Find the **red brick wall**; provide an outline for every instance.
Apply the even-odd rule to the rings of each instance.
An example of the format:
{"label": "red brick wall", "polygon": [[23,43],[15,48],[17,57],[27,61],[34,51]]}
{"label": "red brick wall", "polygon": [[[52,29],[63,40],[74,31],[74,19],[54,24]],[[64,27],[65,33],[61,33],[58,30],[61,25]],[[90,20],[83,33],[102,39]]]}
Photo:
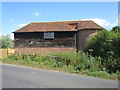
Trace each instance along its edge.
{"label": "red brick wall", "polygon": [[36,54],[34,53],[39,54],[46,54],[52,52],[68,52],[69,51],[74,52],[77,50],[75,48],[71,47],[15,47],[14,49],[16,54],[17,53],[21,53],[32,54]]}

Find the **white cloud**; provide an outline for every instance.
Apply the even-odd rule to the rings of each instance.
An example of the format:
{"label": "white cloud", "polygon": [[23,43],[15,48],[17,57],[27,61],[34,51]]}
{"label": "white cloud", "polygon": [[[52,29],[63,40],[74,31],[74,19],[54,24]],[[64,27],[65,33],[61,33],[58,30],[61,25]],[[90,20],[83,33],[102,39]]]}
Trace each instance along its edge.
{"label": "white cloud", "polygon": [[19,24],[21,25],[16,25],[22,27],[28,24]]}
{"label": "white cloud", "polygon": [[112,23],[106,20],[107,19],[96,18],[93,18],[89,19],[84,19],[87,20],[91,20],[98,24],[99,25],[103,27],[111,29],[113,27],[117,25],[118,25],[118,20],[115,21],[117,22]]}
{"label": "white cloud", "polygon": [[118,20],[116,20],[116,22],[111,25],[116,26],[118,25]]}
{"label": "white cloud", "polygon": [[36,11],[35,16],[39,16],[40,14],[41,13],[37,12]]}
{"label": "white cloud", "polygon": [[16,20],[12,19],[11,18],[10,22],[14,22]]}
{"label": "white cloud", "polygon": [[10,37],[13,41],[14,37],[14,34],[12,33],[11,32]]}

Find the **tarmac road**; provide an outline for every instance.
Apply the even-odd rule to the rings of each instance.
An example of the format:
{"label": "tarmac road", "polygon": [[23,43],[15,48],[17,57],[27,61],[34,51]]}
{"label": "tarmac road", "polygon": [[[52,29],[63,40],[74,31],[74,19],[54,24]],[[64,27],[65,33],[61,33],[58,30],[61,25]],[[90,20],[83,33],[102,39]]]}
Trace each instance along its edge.
{"label": "tarmac road", "polygon": [[2,88],[118,88],[118,81],[111,80],[107,80],[96,78],[83,76],[72,74],[68,74],[66,73],[53,71],[45,70],[34,68],[22,66],[20,66],[5,64],[0,64],[0,66],[2,65]]}

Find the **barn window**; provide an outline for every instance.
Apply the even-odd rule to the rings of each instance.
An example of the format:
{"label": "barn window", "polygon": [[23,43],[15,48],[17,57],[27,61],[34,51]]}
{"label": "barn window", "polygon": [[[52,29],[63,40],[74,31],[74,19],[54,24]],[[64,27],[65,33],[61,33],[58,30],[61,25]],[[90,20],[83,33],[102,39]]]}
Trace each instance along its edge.
{"label": "barn window", "polygon": [[44,32],[44,39],[53,39],[54,37],[54,32]]}

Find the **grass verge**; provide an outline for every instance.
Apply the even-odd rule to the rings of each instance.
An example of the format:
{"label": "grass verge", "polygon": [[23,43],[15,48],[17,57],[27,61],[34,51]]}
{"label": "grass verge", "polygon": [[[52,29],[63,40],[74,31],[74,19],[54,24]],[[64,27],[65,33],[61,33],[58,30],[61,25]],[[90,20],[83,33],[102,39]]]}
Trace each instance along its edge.
{"label": "grass verge", "polygon": [[[100,63],[99,58],[95,58],[88,56],[84,54],[67,53],[57,53],[53,55],[56,56],[58,57],[56,58],[45,56],[36,56],[22,55],[24,56],[20,55],[11,55],[10,57],[4,58],[2,59],[2,63],[9,64],[19,65],[32,67],[48,70],[52,70],[64,72],[68,73],[72,73],[80,75],[87,76],[95,77],[105,79],[118,80],[118,75],[119,75],[118,73],[120,72],[113,73],[109,73],[106,71],[105,70],[107,69],[103,69],[103,70],[99,67],[101,67]],[[52,55],[54,54],[50,54]]]}

